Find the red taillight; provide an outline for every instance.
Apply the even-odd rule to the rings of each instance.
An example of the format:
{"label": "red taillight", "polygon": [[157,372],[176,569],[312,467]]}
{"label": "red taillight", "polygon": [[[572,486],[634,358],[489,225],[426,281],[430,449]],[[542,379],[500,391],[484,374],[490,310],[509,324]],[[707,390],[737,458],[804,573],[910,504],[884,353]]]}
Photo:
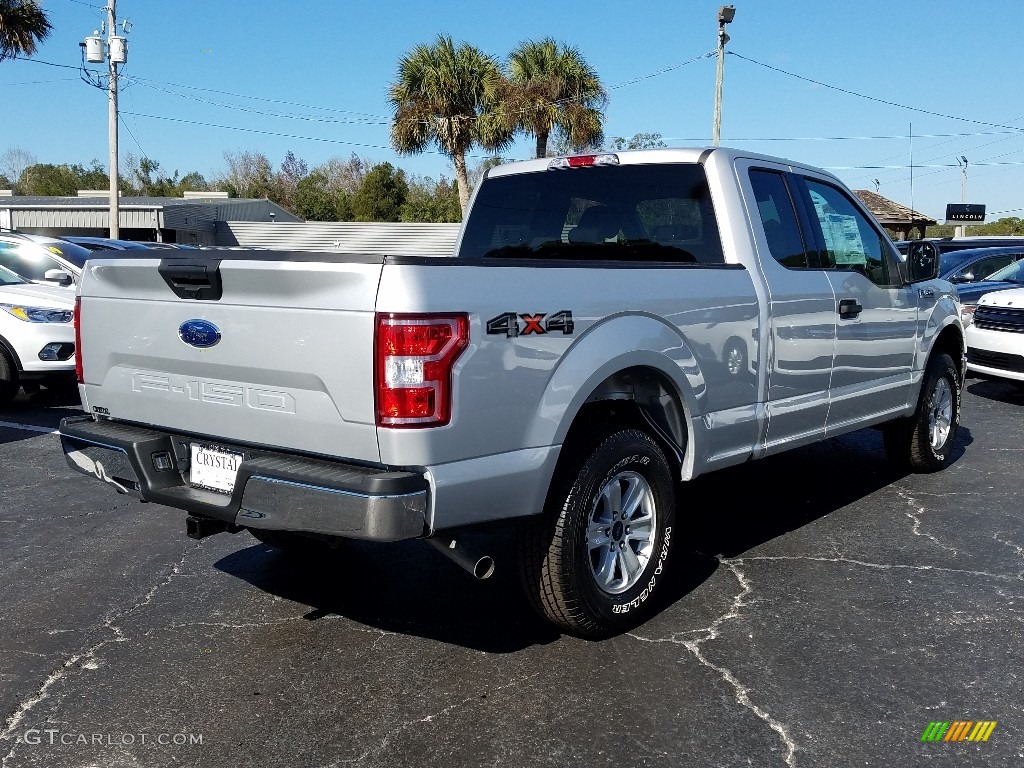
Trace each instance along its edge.
{"label": "red taillight", "polygon": [[376,422],[378,426],[397,427],[429,427],[447,425],[451,418],[452,392],[452,371],[456,361],[468,343],[468,317],[464,315],[415,315],[377,314],[376,318],[375,369]]}
{"label": "red taillight", "polygon": [[82,358],[81,345],[81,329],[80,325],[81,303],[81,296],[75,298],[75,304],[73,316],[73,323],[75,335],[75,370],[77,381],[84,384],[84,379]]}

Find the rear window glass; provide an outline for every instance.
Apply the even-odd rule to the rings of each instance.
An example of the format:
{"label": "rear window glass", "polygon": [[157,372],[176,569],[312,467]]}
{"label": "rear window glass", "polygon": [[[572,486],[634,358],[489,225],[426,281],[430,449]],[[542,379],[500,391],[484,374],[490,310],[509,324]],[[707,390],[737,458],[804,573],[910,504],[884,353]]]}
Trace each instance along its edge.
{"label": "rear window glass", "polygon": [[643,261],[716,264],[724,262],[719,233],[703,167],[695,164],[668,164],[572,168],[496,177],[484,182],[476,198],[463,238],[459,258],[527,258],[584,260]]}

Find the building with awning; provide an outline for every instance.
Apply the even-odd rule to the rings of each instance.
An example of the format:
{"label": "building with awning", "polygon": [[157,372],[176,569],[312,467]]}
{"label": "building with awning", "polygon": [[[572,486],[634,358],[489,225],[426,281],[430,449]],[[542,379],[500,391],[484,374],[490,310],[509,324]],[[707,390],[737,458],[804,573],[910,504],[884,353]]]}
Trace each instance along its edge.
{"label": "building with awning", "polygon": [[936,220],[869,190],[854,190],[854,193],[895,240],[908,240],[926,237],[926,228],[937,224]]}

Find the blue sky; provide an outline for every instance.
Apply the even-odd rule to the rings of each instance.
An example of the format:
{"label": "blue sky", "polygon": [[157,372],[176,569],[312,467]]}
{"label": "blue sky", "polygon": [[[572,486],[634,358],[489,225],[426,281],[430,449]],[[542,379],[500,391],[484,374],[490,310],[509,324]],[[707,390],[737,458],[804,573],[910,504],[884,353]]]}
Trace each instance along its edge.
{"label": "blue sky", "polygon": [[[706,145],[711,141],[715,60],[701,57],[715,48],[717,2],[645,0],[632,4],[605,0],[507,3],[461,1],[340,3],[221,0],[119,1],[118,15],[133,22],[121,104],[128,130],[121,130],[121,151],[157,159],[164,171],[213,175],[224,166],[224,150],[260,150],[277,165],[289,148],[313,166],[333,156],[387,160],[415,174],[452,176],[451,164],[439,154],[397,158],[388,147],[388,87],[401,54],[443,32],[501,58],[521,41],[549,36],[579,48],[609,88],[606,131],[609,137],[659,131],[670,146]],[[799,0],[737,0],[725,70],[722,143],[829,167],[851,187],[872,189],[877,178],[881,194],[941,219],[947,203],[961,201],[961,173],[955,158],[968,157],[967,202],[987,203],[990,221],[1003,215],[1024,216],[1024,110],[1020,57],[1024,3],[970,4],[948,0],[862,0],[858,3]],[[0,149],[23,147],[45,163],[86,163],[107,158],[106,93],[83,84],[75,71],[24,61],[4,61],[0,66],[6,113],[0,124]],[[80,40],[100,25],[102,0],[45,0],[55,31],[35,55],[43,61],[78,66]],[[522,140],[508,155],[528,158],[531,144]]]}

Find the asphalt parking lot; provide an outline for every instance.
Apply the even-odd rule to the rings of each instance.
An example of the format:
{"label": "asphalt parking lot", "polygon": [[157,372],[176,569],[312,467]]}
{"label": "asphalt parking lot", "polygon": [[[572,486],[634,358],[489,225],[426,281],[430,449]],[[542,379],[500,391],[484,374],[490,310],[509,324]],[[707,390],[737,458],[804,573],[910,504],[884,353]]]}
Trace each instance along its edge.
{"label": "asphalt parking lot", "polygon": [[[1024,449],[1024,393],[1003,383],[969,380],[956,463],[936,476],[901,476],[886,465],[878,433],[870,430],[697,480],[679,501],[693,555],[679,560],[670,600],[653,620],[630,634],[597,644],[559,635],[534,619],[520,593],[503,531],[478,538],[498,559],[495,578],[476,583],[422,541],[390,546],[355,544],[321,560],[298,560],[274,552],[245,533],[191,541],[184,536],[184,513],[121,497],[66,468],[53,427],[73,406],[23,397],[0,416],[0,701],[2,766],[445,766],[1019,766],[1024,763],[1024,527],[1021,498]],[[998,722],[987,743],[920,741],[930,721]]]}

